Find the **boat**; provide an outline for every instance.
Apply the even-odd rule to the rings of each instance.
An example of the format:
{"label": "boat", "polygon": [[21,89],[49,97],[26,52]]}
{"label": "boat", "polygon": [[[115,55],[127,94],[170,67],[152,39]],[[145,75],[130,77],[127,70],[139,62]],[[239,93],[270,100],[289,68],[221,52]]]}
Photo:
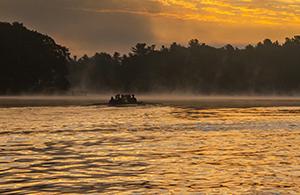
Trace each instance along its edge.
{"label": "boat", "polygon": [[108,103],[109,106],[136,106],[145,104],[143,102],[139,102],[136,98],[134,94],[118,94],[113,97],[111,97],[110,101]]}

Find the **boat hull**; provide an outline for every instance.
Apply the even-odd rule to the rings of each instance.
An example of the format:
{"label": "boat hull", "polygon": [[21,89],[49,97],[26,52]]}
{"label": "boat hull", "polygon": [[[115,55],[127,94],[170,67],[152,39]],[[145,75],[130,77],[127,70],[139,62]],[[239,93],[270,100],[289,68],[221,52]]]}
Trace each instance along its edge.
{"label": "boat hull", "polygon": [[121,103],[108,103],[108,106],[113,107],[132,107],[144,105],[146,104],[142,102],[138,102],[136,103],[123,103],[125,104]]}

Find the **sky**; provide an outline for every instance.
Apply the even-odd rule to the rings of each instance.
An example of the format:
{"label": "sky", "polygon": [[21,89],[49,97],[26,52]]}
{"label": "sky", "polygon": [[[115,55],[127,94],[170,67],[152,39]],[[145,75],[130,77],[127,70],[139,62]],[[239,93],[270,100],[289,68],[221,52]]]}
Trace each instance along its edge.
{"label": "sky", "polygon": [[139,42],[159,45],[168,45],[173,42],[185,44],[191,39],[196,38],[202,43],[218,46],[222,46],[229,43],[240,47],[250,43],[254,44],[266,38],[282,41],[287,37],[291,37],[300,33],[300,0],[0,0],[0,21],[7,22],[19,21],[29,28],[49,35],[55,39],[58,43],[68,47],[73,55],[93,54],[97,52],[111,52],[118,51],[122,53],[128,52],[132,46]]}

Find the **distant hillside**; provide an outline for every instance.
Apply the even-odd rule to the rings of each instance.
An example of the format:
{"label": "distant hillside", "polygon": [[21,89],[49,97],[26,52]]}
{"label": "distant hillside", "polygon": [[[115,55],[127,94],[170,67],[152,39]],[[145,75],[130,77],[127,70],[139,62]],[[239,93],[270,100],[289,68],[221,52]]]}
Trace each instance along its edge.
{"label": "distant hillside", "polygon": [[41,34],[37,32],[29,30],[20,23],[12,23],[14,24],[0,22],[0,94],[18,94],[23,92],[28,93],[39,93],[44,92],[51,93],[57,91],[62,91],[69,88],[69,83],[66,78],[68,72],[67,65],[69,62],[69,54],[68,49],[57,44],[53,39],[46,35]]}

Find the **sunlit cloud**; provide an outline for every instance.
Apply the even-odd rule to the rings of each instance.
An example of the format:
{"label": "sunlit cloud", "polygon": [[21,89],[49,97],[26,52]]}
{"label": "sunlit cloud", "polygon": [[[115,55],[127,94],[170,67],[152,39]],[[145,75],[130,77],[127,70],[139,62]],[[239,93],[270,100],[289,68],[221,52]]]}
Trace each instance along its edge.
{"label": "sunlit cloud", "polygon": [[290,24],[295,25],[300,23],[300,1],[280,0],[242,0],[238,1],[234,0],[144,0],[144,2],[157,3],[160,8],[159,10],[152,10],[148,8],[146,3],[144,7],[140,5],[130,4],[132,6],[128,6],[121,8],[112,8],[108,9],[95,6],[92,8],[82,7],[76,9],[84,11],[103,13],[122,13],[142,15],[153,17],[166,17],[183,20],[191,20],[215,22],[222,22],[241,24],[250,24],[275,25]]}
{"label": "sunlit cloud", "polygon": [[70,9],[73,10],[88,12],[100,13],[119,14],[129,14],[145,16],[150,17],[164,17],[172,19],[185,20],[205,21],[206,22],[229,22],[231,21],[227,20],[211,15],[204,15],[188,13],[180,14],[172,12],[157,12],[141,11],[137,10],[119,9],[93,9],[82,8],[78,9]]}
{"label": "sunlit cloud", "polygon": [[200,16],[209,16],[212,18],[222,18],[221,22],[227,21],[231,23],[233,22],[238,23],[245,23],[270,24],[279,25],[284,23],[287,24],[299,24],[300,14],[300,1],[280,0],[242,0],[238,1],[234,0],[182,0],[178,1],[174,0],[166,0],[169,6],[175,6],[182,5],[183,9],[188,9],[194,17],[186,17],[186,19],[191,19],[200,18]]}
{"label": "sunlit cloud", "polygon": [[165,6],[178,6],[182,8],[193,10],[197,10],[197,3],[193,2],[195,1],[179,0],[154,0],[152,1],[156,1],[164,5]]}

